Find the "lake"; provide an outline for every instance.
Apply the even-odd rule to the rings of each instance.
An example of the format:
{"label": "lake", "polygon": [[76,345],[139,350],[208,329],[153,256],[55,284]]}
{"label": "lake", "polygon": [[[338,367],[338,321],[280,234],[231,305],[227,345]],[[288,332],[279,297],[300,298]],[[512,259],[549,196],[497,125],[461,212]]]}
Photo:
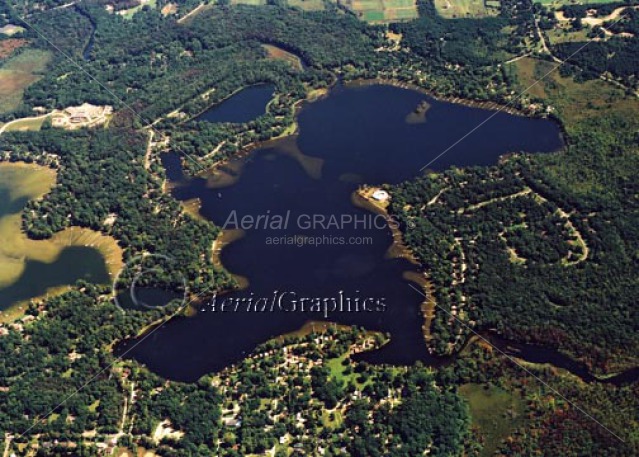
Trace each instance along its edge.
{"label": "lake", "polygon": [[[363,358],[378,363],[411,364],[418,360],[434,365],[440,363],[427,352],[422,333],[421,297],[409,286],[403,275],[418,268],[405,259],[387,256],[393,235],[383,220],[353,204],[351,196],[360,184],[397,183],[416,176],[422,167],[495,112],[439,101],[417,92],[384,85],[360,87],[337,87],[324,99],[306,105],[299,114],[299,135],[266,145],[246,158],[229,163],[226,174],[191,180],[182,176],[179,157],[171,153],[163,158],[167,173],[174,184],[173,194],[178,200],[201,199],[201,214],[219,226],[245,225],[243,237],[225,246],[220,255],[223,265],[233,273],[248,279],[248,288],[202,303],[196,316],[176,318],[144,339],[125,341],[115,351],[134,358],[155,372],[170,379],[193,381],[207,373],[216,371],[242,359],[258,345],[272,337],[295,330],[310,320],[325,320],[364,327],[390,334],[390,343],[378,351],[365,354]],[[563,147],[558,124],[551,121],[499,113],[429,167],[437,171],[453,166],[487,165],[496,163],[500,155],[516,151],[549,152]],[[416,107],[424,107],[429,106],[418,116],[413,115]]]}
{"label": "lake", "polygon": [[195,118],[196,121],[202,121],[226,123],[241,123],[248,122],[255,119],[266,112],[266,107],[272,98],[274,93],[274,86],[265,84],[259,85],[251,86],[240,91],[228,98],[213,106]]}
{"label": "lake", "polygon": [[0,310],[5,310],[15,303],[45,294],[52,288],[73,284],[80,279],[98,283],[110,284],[110,277],[103,255],[97,248],[68,245],[76,240],[91,239],[100,244],[104,241],[102,235],[89,236],[86,230],[70,230],[65,233],[61,233],[49,240],[29,240],[21,230],[21,214],[24,207],[30,199],[38,198],[49,191],[55,182],[55,172],[47,168],[19,163],[1,163],[0,168],[0,245]]}

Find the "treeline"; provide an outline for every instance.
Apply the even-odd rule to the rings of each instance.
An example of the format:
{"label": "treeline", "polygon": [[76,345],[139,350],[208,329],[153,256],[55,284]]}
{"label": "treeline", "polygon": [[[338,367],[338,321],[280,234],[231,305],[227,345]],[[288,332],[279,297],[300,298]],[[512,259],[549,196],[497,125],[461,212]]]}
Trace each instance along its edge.
{"label": "treeline", "polygon": [[[294,72],[287,64],[267,59],[261,43],[279,44],[294,51],[321,74],[321,68],[375,61],[371,39],[365,32],[364,25],[352,18],[319,13],[313,16],[301,15],[290,9],[274,7],[256,9],[247,7],[216,8],[200,15],[186,28],[154,11],[136,15],[131,21],[89,5],[82,6],[97,25],[91,60],[83,65],[95,80],[89,77],[66,59],[61,59],[47,77],[27,90],[25,97],[25,106],[63,107],[87,101],[97,104],[114,104],[123,107],[113,99],[118,98],[139,113],[144,123],[148,123],[194,99],[207,90],[214,89],[207,101],[212,104],[245,85],[257,82],[271,82],[288,87]],[[66,18],[46,14],[49,28],[62,28],[69,23]],[[106,89],[95,81],[109,84]]]}
{"label": "treeline", "polygon": [[633,87],[638,87],[637,75],[639,75],[639,37],[631,38],[612,38],[605,41],[594,41],[585,46],[583,42],[569,42],[557,44],[552,47],[557,56],[563,60],[567,60],[571,65],[566,66],[564,73],[571,74],[579,80],[590,79],[595,79],[607,73],[619,78],[625,83]]}
{"label": "treeline", "polygon": [[76,59],[80,59],[82,50],[88,41],[93,29],[90,19],[80,13],[76,7],[70,7],[42,12],[37,11],[28,17],[28,24],[23,25],[27,30],[28,36],[34,39],[34,44],[39,47],[50,50],[57,54],[56,58],[60,60],[66,60],[67,56]]}
{"label": "treeline", "polygon": [[8,2],[3,2],[0,6],[0,27],[4,26],[10,23],[14,20],[13,15],[14,17],[13,10]]}

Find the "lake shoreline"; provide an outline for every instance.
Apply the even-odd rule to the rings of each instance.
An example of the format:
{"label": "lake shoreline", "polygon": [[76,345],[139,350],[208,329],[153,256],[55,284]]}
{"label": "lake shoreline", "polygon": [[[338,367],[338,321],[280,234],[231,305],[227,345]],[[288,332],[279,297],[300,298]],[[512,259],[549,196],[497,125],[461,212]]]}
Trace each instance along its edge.
{"label": "lake shoreline", "polygon": [[[257,82],[259,83],[250,84],[239,88],[233,91],[219,100],[214,102],[207,106],[199,112],[193,115],[191,115],[186,119],[180,122],[182,124],[188,122],[210,122],[205,120],[197,120],[197,118],[201,116],[205,113],[217,107],[234,96],[238,94],[243,91],[253,87],[266,86],[272,86],[275,95],[275,87],[272,83],[268,82]],[[207,96],[217,90],[213,88],[206,91],[199,97]]]}
{"label": "lake shoreline", "polygon": [[[259,214],[263,211],[282,211],[300,204],[299,211],[325,215],[374,212],[386,214],[386,220],[380,222],[371,239],[372,248],[358,247],[358,242],[342,252],[335,247],[323,252],[306,245],[283,251],[280,260],[290,266],[282,269],[270,244],[262,239],[263,234],[247,234],[244,241],[220,256],[224,235],[211,245],[212,259],[218,267],[232,269],[250,278],[252,288],[244,292],[231,290],[231,300],[246,300],[269,296],[272,288],[284,288],[314,296],[354,287],[393,303],[393,319],[375,314],[344,315],[337,321],[391,333],[391,343],[379,352],[364,359],[371,363],[411,364],[416,360],[435,366],[442,362],[428,344],[436,306],[425,269],[406,246],[400,229],[389,220],[386,205],[378,205],[376,201],[385,200],[382,193],[372,200],[372,192],[389,189],[384,183],[398,183],[410,178],[422,163],[422,154],[433,154],[454,140],[455,133],[443,128],[451,122],[465,130],[494,115],[486,110],[465,108],[458,103],[439,102],[422,96],[423,92],[369,80],[370,88],[358,89],[345,85],[307,92],[305,98],[294,103],[296,116],[286,118],[286,123],[298,125],[277,138],[253,143],[224,159],[195,179],[178,168],[185,163],[177,152],[162,159],[168,176],[180,184],[171,192],[174,197],[195,209],[194,197],[200,199],[203,217],[218,224],[224,222],[224,214],[243,208],[250,214]],[[182,320],[162,331],[155,344],[143,345],[132,354],[133,359],[142,360],[155,372],[171,377],[175,367],[162,356],[164,345],[184,362],[181,352],[195,343],[194,334],[203,333],[197,342],[215,345],[229,331],[229,338],[238,338],[237,344],[213,356],[211,361],[191,360],[189,370],[196,374],[208,372],[225,360],[234,360],[263,338],[287,333],[303,324],[293,313],[268,321],[259,315],[212,317],[198,313],[201,317],[192,323]],[[519,120],[505,112],[502,118],[521,133],[495,142],[496,123],[489,124],[483,139],[462,149],[459,156],[439,165],[438,169],[495,164],[509,151],[530,150],[552,151],[560,147],[556,124],[549,122],[529,122],[523,115]],[[419,128],[411,127],[405,118],[426,99],[442,110]],[[224,325],[236,321],[252,335],[247,343]],[[333,235],[363,235],[350,226],[340,233],[322,231],[317,233],[330,241],[336,239]],[[397,144],[392,141],[393,132],[406,136]],[[300,262],[311,262],[311,270],[305,274]],[[273,193],[263,197],[265,184],[273,186]],[[432,151],[415,149],[422,144],[429,145]],[[321,173],[308,173],[317,170],[319,160],[323,162]],[[394,151],[392,165],[388,164],[389,151]],[[364,183],[376,183],[377,187],[361,187]],[[264,233],[268,238],[281,233]],[[540,135],[548,140],[535,141]],[[477,156],[478,146],[484,155]],[[301,160],[300,155],[314,159]]]}
{"label": "lake shoreline", "polygon": [[[262,141],[252,142],[243,147],[238,151],[230,156],[219,160],[211,165],[204,171],[199,172],[194,176],[203,178],[210,175],[233,160],[244,160],[256,150],[270,147],[275,145],[282,140],[296,136],[299,130],[298,119],[299,113],[307,103],[312,103],[321,100],[329,95],[335,84],[329,87],[320,89],[314,89],[308,92],[305,98],[300,99],[293,103],[294,119],[292,123],[278,136]],[[239,90],[240,91],[251,86],[247,86]]]}
{"label": "lake shoreline", "polygon": [[[114,238],[103,233],[76,226],[68,227],[61,231],[54,233],[49,239],[37,240],[29,238],[22,225],[23,208],[18,213],[0,214],[0,226],[5,243],[0,254],[0,259],[4,259],[0,267],[9,268],[13,275],[6,275],[1,291],[8,289],[23,280],[28,262],[38,262],[44,264],[55,264],[68,248],[88,248],[96,250],[100,255],[111,281],[123,267],[123,250]],[[52,167],[35,163],[4,161],[0,160],[0,171],[7,171],[9,180],[3,184],[11,186],[9,192],[17,192],[10,200],[25,198],[29,201],[37,201],[43,198],[55,187],[58,177],[58,170]],[[5,315],[18,319],[30,302],[39,302],[51,296],[63,293],[71,288],[72,284],[60,284],[48,287],[40,294],[13,302],[0,310]],[[11,173],[15,173],[15,178],[11,178]],[[18,260],[22,265],[17,265]]]}
{"label": "lake shoreline", "polygon": [[[563,145],[558,151],[564,150],[567,144],[565,128],[557,118],[551,115],[537,115],[530,113],[489,100],[481,101],[437,94],[416,84],[408,83],[393,79],[374,78],[372,79],[358,79],[340,82],[344,88],[353,88],[375,86],[388,86],[420,93],[437,101],[495,112],[501,112],[516,116],[533,119],[549,119],[559,124],[561,141]],[[328,97],[340,83],[339,78],[325,88],[309,90],[304,98],[300,99],[293,103],[294,115],[294,122],[287,127],[283,133],[267,140],[249,143],[230,156],[219,160],[208,167],[206,171],[199,172],[194,176],[203,177],[223,166],[231,160],[245,158],[255,150],[269,147],[288,137],[293,137],[298,134],[298,115],[305,105]],[[241,87],[231,95],[235,94],[254,85]],[[193,116],[191,120],[197,117]]]}
{"label": "lake shoreline", "polygon": [[519,116],[535,118],[544,117],[542,116],[535,116],[513,107],[488,100],[476,100],[438,94],[415,84],[404,82],[396,79],[375,78],[371,79],[357,79],[343,83],[345,87],[365,87],[377,85],[385,85],[407,90],[411,90],[427,96],[439,102],[453,103],[459,105],[491,111],[497,111]]}
{"label": "lake shoreline", "polygon": [[402,258],[407,260],[418,268],[419,271],[405,271],[403,277],[407,282],[416,284],[422,291],[424,298],[420,306],[420,311],[424,319],[422,327],[422,331],[426,345],[432,341],[431,327],[435,314],[436,304],[433,294],[433,286],[428,278],[428,274],[424,266],[419,261],[414,253],[404,241],[403,234],[397,223],[394,223],[387,209],[388,203],[384,204],[375,200],[372,196],[381,187],[369,186],[361,186],[352,195],[352,201],[354,205],[363,209],[382,215],[388,223],[387,225],[392,234],[393,241],[386,254],[390,258]]}

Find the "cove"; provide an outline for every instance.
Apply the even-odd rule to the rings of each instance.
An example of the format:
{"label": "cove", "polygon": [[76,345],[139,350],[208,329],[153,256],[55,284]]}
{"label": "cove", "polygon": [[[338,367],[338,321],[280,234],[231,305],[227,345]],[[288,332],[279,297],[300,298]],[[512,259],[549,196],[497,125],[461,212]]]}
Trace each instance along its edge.
{"label": "cove", "polygon": [[64,249],[56,260],[50,264],[33,260],[28,260],[20,279],[15,283],[4,288],[0,288],[0,309],[5,309],[15,303],[44,295],[51,289],[66,285],[72,285],[78,280],[83,279],[89,282],[109,284],[109,275],[106,269],[102,255],[95,249],[76,246],[72,246]]}
{"label": "cove", "polygon": [[265,113],[266,107],[269,102],[272,98],[274,93],[274,86],[266,84],[260,84],[243,89],[205,111],[193,120],[200,121],[235,123],[242,123],[251,121]]}
{"label": "cove", "polygon": [[[21,163],[1,163],[0,168],[0,246],[0,310],[6,310],[17,303],[46,294],[62,286],[72,285],[81,278],[91,282],[109,284],[110,277],[105,258],[99,248],[73,245],[80,242],[91,243],[106,249],[106,238],[98,234],[93,235],[82,229],[69,229],[54,235],[50,240],[30,240],[21,230],[22,211],[29,200],[40,197],[49,191],[55,182],[55,172],[45,167]],[[115,266],[116,255],[112,255]]]}
{"label": "cove", "polygon": [[[222,172],[210,177],[188,179],[181,174],[179,156],[170,153],[163,159],[175,198],[184,201],[199,197],[201,204],[200,214],[221,227],[234,210],[239,216],[282,215],[290,213],[290,223],[284,228],[260,225],[245,230],[241,238],[225,246],[219,255],[223,264],[232,273],[248,278],[247,288],[201,303],[196,316],[176,318],[142,338],[125,341],[117,346],[116,354],[134,358],[165,378],[193,382],[206,373],[217,371],[242,359],[259,344],[275,336],[294,331],[310,320],[326,320],[388,333],[391,341],[378,351],[362,354],[362,358],[376,363],[411,364],[419,360],[434,366],[441,362],[429,354],[422,335],[421,297],[409,286],[404,273],[419,271],[408,260],[387,255],[393,237],[387,225],[372,223],[300,226],[296,221],[309,216],[365,221],[372,213],[353,204],[351,197],[360,184],[397,183],[418,175],[421,168],[490,116],[495,116],[428,167],[433,169],[494,164],[505,152],[551,152],[562,147],[559,126],[552,121],[522,117],[439,101],[415,91],[382,85],[355,87],[338,86],[324,99],[305,105],[298,116],[299,135],[263,145],[243,160],[237,159],[226,166],[227,180]],[[343,295],[355,303],[384,303],[384,307],[353,307],[328,313],[307,306],[302,312],[298,304],[305,298],[330,301]],[[287,294],[285,307],[247,308],[245,304],[283,293]],[[407,117],[426,101],[429,106],[418,123]],[[235,309],[222,309],[223,298],[243,303]],[[298,307],[293,310],[290,302],[295,299]]]}

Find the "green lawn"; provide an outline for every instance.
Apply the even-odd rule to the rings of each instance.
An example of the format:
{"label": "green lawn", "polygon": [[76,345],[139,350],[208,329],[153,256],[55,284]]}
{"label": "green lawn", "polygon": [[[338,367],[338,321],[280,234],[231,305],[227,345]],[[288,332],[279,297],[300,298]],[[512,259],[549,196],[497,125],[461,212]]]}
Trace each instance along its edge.
{"label": "green lawn", "polygon": [[[437,11],[442,17],[449,18],[456,18],[473,17],[477,18],[489,16],[496,16],[499,12],[497,2],[497,8],[487,8],[484,4],[484,0],[434,0]],[[492,6],[496,5],[493,1]]]}
{"label": "green lawn", "polygon": [[354,374],[348,375],[345,374],[346,367],[342,363],[348,356],[348,354],[344,354],[338,358],[330,359],[325,361],[327,367],[331,372],[331,376],[341,381],[348,382],[353,381],[354,383],[355,378]]}
{"label": "green lawn", "polygon": [[385,8],[410,8],[415,6],[415,2],[412,0],[386,0],[388,1],[384,1],[384,4]]}
{"label": "green lawn", "polygon": [[383,11],[371,10],[369,11],[364,11],[362,17],[364,21],[370,22],[379,21],[383,21],[385,17]]}

